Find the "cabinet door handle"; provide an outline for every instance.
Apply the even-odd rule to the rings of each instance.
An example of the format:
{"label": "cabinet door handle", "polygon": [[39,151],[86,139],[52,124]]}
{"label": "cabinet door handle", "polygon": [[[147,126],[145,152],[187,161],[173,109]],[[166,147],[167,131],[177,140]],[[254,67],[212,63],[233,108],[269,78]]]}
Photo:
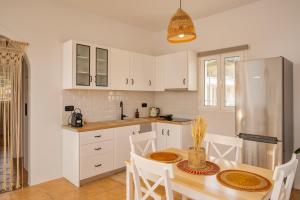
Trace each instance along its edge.
{"label": "cabinet door handle", "polygon": [[162,135],[164,135],[164,129],[162,129]]}
{"label": "cabinet door handle", "polygon": [[134,84],[134,79],[132,77],[131,82],[133,86]]}
{"label": "cabinet door handle", "polygon": [[151,80],[149,80],[149,86],[153,85],[152,84]]}
{"label": "cabinet door handle", "polygon": [[170,134],[170,130],[168,128],[167,133],[168,137]]}
{"label": "cabinet door handle", "polygon": [[94,165],[94,167],[101,167],[103,165],[101,164],[96,164],[98,165]]}
{"label": "cabinet door handle", "polygon": [[89,76],[89,81],[92,82],[92,76]]}
{"label": "cabinet door handle", "polygon": [[95,82],[97,85],[97,76],[95,76]]}
{"label": "cabinet door handle", "polygon": [[183,85],[186,85],[186,78],[184,78],[183,81]]}
{"label": "cabinet door handle", "polygon": [[100,147],[98,148],[93,149],[96,151],[98,151],[102,149],[101,147]]}
{"label": "cabinet door handle", "polygon": [[128,85],[129,81],[129,79],[127,77],[125,80],[125,84]]}
{"label": "cabinet door handle", "polygon": [[134,132],[133,130],[132,135],[135,135],[135,131]]}
{"label": "cabinet door handle", "polygon": [[102,135],[96,135],[93,137],[98,138],[102,137]]}

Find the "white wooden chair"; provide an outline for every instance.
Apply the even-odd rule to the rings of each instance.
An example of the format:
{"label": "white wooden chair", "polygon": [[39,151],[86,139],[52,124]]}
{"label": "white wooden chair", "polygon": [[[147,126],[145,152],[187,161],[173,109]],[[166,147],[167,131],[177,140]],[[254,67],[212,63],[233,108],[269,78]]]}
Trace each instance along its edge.
{"label": "white wooden chair", "polygon": [[292,159],[287,163],[276,167],[273,175],[274,185],[271,196],[271,200],[289,200],[295,176],[298,163],[298,161],[296,157],[296,154],[293,154]]}
{"label": "white wooden chair", "polygon": [[[225,159],[225,157],[229,155],[231,152],[235,150],[235,157],[234,161],[237,162],[241,161],[240,159],[241,151],[243,144],[243,142],[241,138],[235,137],[226,136],[214,134],[208,134],[208,132],[205,136],[204,140],[206,148],[206,152],[207,156],[210,156],[210,148],[212,147],[216,153],[219,159]],[[217,145],[219,144],[220,145],[230,146],[224,153],[223,152],[222,154]]]}
{"label": "white wooden chair", "polygon": [[[151,132],[140,133],[142,134],[130,135],[129,137],[131,148],[131,152],[135,153],[136,154],[141,155],[143,156],[150,152],[149,151],[150,145],[152,148],[152,152],[155,152],[156,150],[156,137],[157,139],[156,132],[154,131],[149,131]],[[144,147],[141,147],[141,145],[144,145]]]}
{"label": "white wooden chair", "polygon": [[[131,153],[132,164],[134,181],[136,200],[146,200],[149,196],[156,200],[160,200],[161,196],[154,191],[161,185],[164,185],[166,196],[166,200],[173,200],[173,191],[172,193],[170,178],[174,178],[174,174],[172,164],[167,164],[154,161],[145,158],[138,155],[134,153]],[[149,183],[150,177],[152,177],[150,180],[155,182],[151,184]],[[141,184],[141,179],[144,184],[145,188]],[[155,176],[155,181],[153,179]]]}
{"label": "white wooden chair", "polygon": [[[130,135],[129,138],[131,148],[131,152],[142,156],[150,152],[155,152],[156,150],[156,133],[155,131],[151,131],[149,132],[142,133],[140,134]],[[126,168],[126,199],[129,200],[131,199],[130,194],[131,196],[131,175],[133,172],[133,168],[129,165],[127,165]],[[150,149],[151,146],[151,151]]]}

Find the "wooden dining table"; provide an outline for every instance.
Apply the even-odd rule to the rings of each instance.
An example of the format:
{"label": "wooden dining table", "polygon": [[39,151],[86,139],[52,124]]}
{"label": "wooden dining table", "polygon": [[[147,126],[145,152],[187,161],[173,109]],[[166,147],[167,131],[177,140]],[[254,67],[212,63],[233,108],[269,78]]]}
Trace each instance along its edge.
{"label": "wooden dining table", "polygon": [[[174,175],[175,176],[171,181],[172,186],[172,190],[182,194],[187,197],[196,200],[265,200],[270,198],[272,187],[267,191],[254,192],[250,192],[233,189],[223,185],[218,181],[216,175],[193,175],[183,171],[176,166],[177,163],[173,163]],[[233,169],[246,171],[258,174],[268,179],[273,183],[272,179],[273,171],[271,170],[253,166],[245,164],[238,163],[222,159],[217,159],[213,157],[209,157],[208,160],[220,166],[220,172],[224,170]],[[129,171],[131,163],[126,161],[127,171],[127,176],[126,185],[127,183],[126,199],[128,200],[132,199],[133,189],[132,177]],[[188,151],[174,148],[170,148],[163,151],[177,153],[183,157],[183,159],[187,159]]]}

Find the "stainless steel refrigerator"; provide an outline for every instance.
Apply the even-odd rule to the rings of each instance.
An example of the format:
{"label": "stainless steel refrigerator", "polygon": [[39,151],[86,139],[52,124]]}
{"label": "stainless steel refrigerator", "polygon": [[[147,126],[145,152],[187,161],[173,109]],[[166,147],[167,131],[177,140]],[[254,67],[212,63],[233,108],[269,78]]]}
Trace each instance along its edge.
{"label": "stainless steel refrigerator", "polygon": [[277,165],[287,162],[291,158],[293,151],[293,63],[282,57],[271,58],[245,61],[238,62],[236,66],[236,134],[244,140],[242,155],[243,162],[248,164],[271,169]]}

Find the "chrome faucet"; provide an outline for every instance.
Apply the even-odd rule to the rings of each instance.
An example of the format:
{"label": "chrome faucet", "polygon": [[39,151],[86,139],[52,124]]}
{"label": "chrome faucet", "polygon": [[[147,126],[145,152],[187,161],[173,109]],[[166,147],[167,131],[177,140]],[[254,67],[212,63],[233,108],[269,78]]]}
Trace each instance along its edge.
{"label": "chrome faucet", "polygon": [[121,100],[120,104],[121,112],[121,120],[124,120],[125,117],[129,117],[123,113],[123,103]]}

